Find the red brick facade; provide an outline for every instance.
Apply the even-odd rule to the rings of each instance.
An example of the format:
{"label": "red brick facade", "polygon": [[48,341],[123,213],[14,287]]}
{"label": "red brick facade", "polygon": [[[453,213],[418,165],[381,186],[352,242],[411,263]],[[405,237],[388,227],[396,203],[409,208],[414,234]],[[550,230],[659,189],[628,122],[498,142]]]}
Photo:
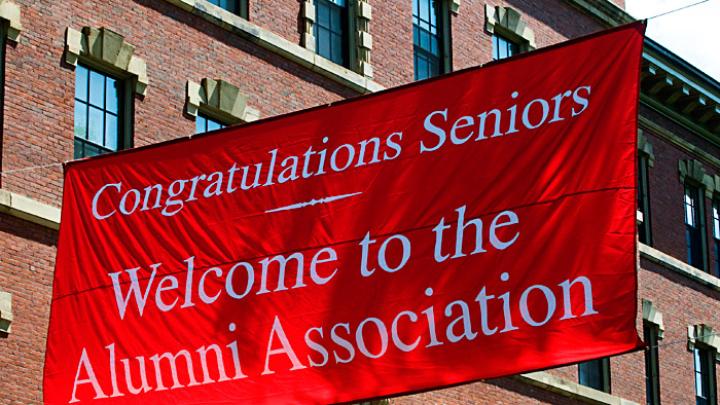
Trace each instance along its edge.
{"label": "red brick facade", "polygon": [[[249,96],[248,105],[259,110],[263,118],[360,95],[358,91],[206,19],[165,0],[123,0],[63,1],[11,0],[21,8],[22,31],[18,43],[8,42],[5,58],[5,96],[0,147],[0,189],[59,207],[62,190],[62,168],[55,163],[72,160],[75,71],[65,60],[65,32],[68,27],[78,30],[85,26],[111,29],[135,47],[135,54],[146,61],[149,83],[146,96],[134,95],[134,146],[141,146],[190,135],[196,127],[193,119],[185,113],[186,80],[198,82],[203,78],[225,79]],[[0,290],[12,293],[13,316],[12,333],[0,339],[0,404],[42,403],[41,383],[56,244],[57,231],[17,217],[0,209]],[[663,315],[665,332],[660,353],[662,402],[669,404],[692,403],[695,395],[692,352],[687,349],[688,325],[705,324],[720,330],[720,279],[715,285],[703,283],[642,255],[639,298],[650,300]],[[678,171],[680,159],[701,160],[708,175],[720,174],[718,160],[707,160],[707,154],[720,158],[720,144],[644,104],[640,114],[668,133],[645,127],[644,132],[655,153],[649,181],[654,248],[679,260],[686,261],[683,209],[683,188]],[[601,30],[607,26],[589,12],[580,10],[574,1],[489,0],[485,2],[462,0],[458,13],[451,16],[453,69],[459,69],[491,61],[491,36],[485,30],[485,5],[512,7],[533,31],[538,48]],[[371,20],[373,80],[386,88],[410,82],[413,78],[412,20],[411,1],[370,0],[373,15]],[[392,399],[391,404],[424,403],[452,404],[481,403],[577,403],[583,400],[538,387],[516,376]],[[249,21],[300,46],[303,26],[301,14],[302,1],[250,1]],[[645,402],[645,372],[642,352],[611,358],[612,395],[639,403]],[[548,371],[571,382],[577,382],[577,366]],[[706,224],[712,224],[711,200],[705,199]],[[678,146],[679,140],[705,153]],[[15,170],[40,165],[52,165],[31,170]],[[707,226],[707,240],[712,242],[712,228]],[[638,330],[642,333],[642,314],[638,314]],[[711,269],[716,260],[709,248]]]}

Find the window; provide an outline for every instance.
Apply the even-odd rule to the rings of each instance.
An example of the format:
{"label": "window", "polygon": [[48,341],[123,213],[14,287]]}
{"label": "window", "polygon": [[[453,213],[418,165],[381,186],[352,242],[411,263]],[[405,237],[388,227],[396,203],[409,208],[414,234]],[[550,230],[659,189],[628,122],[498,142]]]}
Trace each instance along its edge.
{"label": "window", "polygon": [[348,0],[315,0],[316,16],[316,20],[313,26],[316,43],[316,50],[318,54],[340,65],[349,66],[349,24],[348,9],[346,4]]}
{"label": "window", "polygon": [[579,384],[605,392],[610,393],[610,375],[609,358],[603,358],[578,364],[578,380]]}
{"label": "window", "polygon": [[247,0],[206,0],[210,3],[218,6],[235,14],[239,15],[244,18],[248,19],[248,5]]}
{"label": "window", "polygon": [[449,48],[449,15],[444,2],[440,0],[413,0],[413,39],[414,61],[414,76],[416,81],[436,76],[449,70],[448,62],[449,58],[448,52]]}
{"label": "window", "polygon": [[713,273],[716,277],[720,277],[720,200],[716,199],[713,202],[713,248],[715,260],[714,268]]}
{"label": "window", "polygon": [[196,134],[198,134],[215,130],[225,128],[225,125],[224,125],[218,121],[211,118],[199,112],[196,118]]}
{"label": "window", "polygon": [[642,215],[642,220],[638,224],[638,235],[639,241],[650,246],[652,244],[651,237],[650,213],[648,177],[649,159],[648,155],[639,152],[638,157],[638,176],[637,183],[638,187],[637,194],[637,209]]}
{"label": "window", "polygon": [[643,325],[643,339],[647,345],[645,353],[645,374],[646,396],[646,405],[660,405],[659,374],[659,352],[658,348],[659,334],[659,330],[658,326],[646,321]]}
{"label": "window", "polygon": [[686,243],[688,259],[688,264],[703,270],[706,269],[703,242],[704,225],[703,216],[703,196],[700,188],[686,183],[685,190],[684,201],[685,215]]}
{"label": "window", "polygon": [[520,53],[520,45],[500,35],[495,34],[492,36],[493,44],[493,60],[498,60],[508,58]]}
{"label": "window", "polygon": [[712,405],[716,404],[716,388],[715,383],[716,379],[714,362],[715,358],[715,351],[701,347],[696,346],[693,350],[696,394],[696,405]]}
{"label": "window", "polygon": [[123,99],[124,90],[122,81],[82,65],[78,64],[76,68],[74,125],[74,157],[79,158],[98,155],[119,150],[126,146],[123,140],[123,118],[124,103]]}
{"label": "window", "polygon": [[[0,150],[2,150],[2,128],[4,128],[4,113],[1,113],[4,111],[5,67],[6,38],[7,36],[7,23],[0,22]],[[2,156],[0,156],[0,171],[2,168]]]}

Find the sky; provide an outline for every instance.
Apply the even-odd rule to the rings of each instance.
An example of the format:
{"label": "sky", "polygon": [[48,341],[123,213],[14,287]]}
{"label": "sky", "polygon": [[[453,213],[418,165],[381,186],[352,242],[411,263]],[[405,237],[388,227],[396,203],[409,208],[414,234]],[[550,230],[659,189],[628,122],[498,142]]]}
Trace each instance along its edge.
{"label": "sky", "polygon": [[[718,81],[720,81],[720,0],[709,0],[703,3],[663,16],[651,19],[648,23],[647,35]],[[634,17],[639,18],[645,18],[695,3],[702,0],[626,0],[626,11]]]}

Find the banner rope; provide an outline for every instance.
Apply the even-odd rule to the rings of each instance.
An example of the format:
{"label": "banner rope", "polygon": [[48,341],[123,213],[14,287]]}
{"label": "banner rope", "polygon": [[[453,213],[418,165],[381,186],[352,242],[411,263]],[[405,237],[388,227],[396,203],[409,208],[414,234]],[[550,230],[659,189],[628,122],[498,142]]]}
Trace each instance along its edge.
{"label": "banner rope", "polygon": [[[668,341],[664,341],[660,342],[656,345],[648,345],[645,349],[655,348],[659,348],[674,345],[680,343],[687,343],[689,338],[680,338]],[[718,332],[713,332],[705,335],[695,336],[695,340],[707,338],[718,335]]]}
{"label": "banner rope", "polygon": [[698,2],[683,6],[679,8],[664,12],[661,13],[650,17],[644,18],[645,20],[649,20],[653,19],[667,15],[686,9],[705,3],[709,1],[710,0],[703,0]]}
{"label": "banner rope", "polygon": [[15,169],[11,169],[2,171],[0,171],[0,174],[4,175],[7,174],[11,174],[21,172],[34,170],[44,168],[48,168],[57,166],[61,166],[65,163],[63,162],[58,162],[54,163],[39,165],[23,167]]}

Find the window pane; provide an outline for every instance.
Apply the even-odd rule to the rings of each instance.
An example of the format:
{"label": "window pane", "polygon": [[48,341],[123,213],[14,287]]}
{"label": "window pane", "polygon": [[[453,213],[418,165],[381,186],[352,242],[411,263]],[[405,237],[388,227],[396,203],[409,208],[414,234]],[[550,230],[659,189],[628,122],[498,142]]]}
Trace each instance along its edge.
{"label": "window pane", "polygon": [[498,60],[510,57],[519,53],[519,44],[516,43],[501,35],[495,34],[493,36],[493,59]]}
{"label": "window pane", "polygon": [[646,405],[660,405],[660,399],[659,360],[658,339],[658,328],[655,324],[644,323],[643,328],[643,339],[648,346],[645,352],[645,373],[646,395]]}
{"label": "window pane", "polygon": [[100,155],[108,152],[100,147],[87,142],[81,141],[82,145],[81,150],[83,154],[81,157],[87,157]]}
{"label": "window pane", "polygon": [[117,114],[118,110],[118,83],[115,79],[108,77],[106,80],[106,110]]}
{"label": "window pane", "polygon": [[90,107],[89,117],[88,132],[88,140],[98,145],[102,145],[104,136],[104,116],[103,111],[94,107]]}
{"label": "window pane", "polygon": [[492,38],[492,46],[493,60],[498,60],[499,58],[499,51],[498,47],[499,47],[498,41],[498,37],[495,35],[493,35]]}
{"label": "window pane", "polygon": [[415,78],[418,80],[434,76],[440,73],[441,69],[443,45],[442,39],[438,34],[438,20],[439,4],[432,0],[415,0],[413,3],[413,37],[415,68]]}
{"label": "window pane", "polygon": [[601,374],[600,369],[598,366],[597,361],[592,361],[579,364],[579,383],[583,385],[597,389],[602,389],[601,378]]}
{"label": "window pane", "polygon": [[219,129],[225,128],[225,126],[220,122],[208,117],[203,114],[198,114],[196,121],[196,133],[202,133]]}
{"label": "window pane", "polygon": [[207,0],[211,3],[231,12],[235,13],[239,12],[239,1],[241,0]]}
{"label": "window pane", "polygon": [[198,115],[196,119],[196,133],[202,133],[206,132],[206,122],[205,118],[198,114]]}
{"label": "window pane", "polygon": [[332,35],[332,41],[331,46],[332,46],[330,59],[334,62],[342,65],[344,63],[342,38],[336,35]]}
{"label": "window pane", "polygon": [[317,9],[317,19],[316,23],[321,26],[325,27],[329,27],[330,23],[330,11],[328,5],[323,4],[322,0],[317,2],[316,11]]}
{"label": "window pane", "polygon": [[75,137],[86,139],[87,137],[87,105],[81,102],[75,101],[74,126],[74,133]]}
{"label": "window pane", "polygon": [[346,10],[343,2],[327,0],[315,0],[317,20],[314,26],[314,30],[316,38],[316,52],[320,55],[338,64],[345,65],[347,61],[345,57],[346,49],[348,45],[347,36],[347,19]]}
{"label": "window pane", "polygon": [[109,149],[114,151],[118,151],[118,121],[117,117],[111,114],[106,114],[105,119],[106,119],[105,134],[105,141],[104,146]]}
{"label": "window pane", "polygon": [[429,73],[426,60],[420,55],[415,56],[415,80],[421,80],[425,79],[429,77]]}
{"label": "window pane", "polygon": [[439,4],[436,2],[439,0],[431,0],[430,5],[429,21],[431,28],[432,33],[436,33],[437,21],[437,12]]}
{"label": "window pane", "polygon": [[87,97],[88,73],[87,69],[81,65],[76,66],[75,96],[79,100],[87,101]]}
{"label": "window pane", "polygon": [[642,222],[638,224],[638,236],[640,242],[650,245],[652,244],[651,223],[651,217],[649,197],[649,186],[648,171],[649,163],[648,156],[642,153],[638,155],[637,204],[637,208],[642,214],[643,218]]}
{"label": "window pane", "polygon": [[609,376],[609,362],[608,358],[603,358],[601,359],[593,360],[581,363],[578,364],[578,383],[601,391],[609,392],[609,380],[607,379]]}
{"label": "window pane", "polygon": [[207,131],[211,131],[216,130],[221,128],[220,124],[219,123],[209,119],[207,121]]}
{"label": "window pane", "polygon": [[74,143],[74,159],[78,159],[87,156],[85,153],[83,146],[84,146],[83,142],[78,138],[75,138]]}
{"label": "window pane", "polygon": [[429,60],[429,65],[430,77],[433,77],[439,75],[440,71],[440,65],[439,67],[440,62],[437,58],[433,58]]}
{"label": "window pane", "polygon": [[329,31],[318,27],[317,50],[318,54],[329,59],[331,50],[330,37]]}
{"label": "window pane", "polygon": [[686,224],[691,226],[695,226],[694,202],[693,196],[691,195],[693,190],[689,188],[686,188],[685,201],[685,220]]}
{"label": "window pane", "polygon": [[428,31],[424,30],[420,30],[419,37],[419,46],[424,50],[429,50],[430,46],[430,34]]}
{"label": "window pane", "polygon": [[427,22],[429,20],[430,8],[430,4],[429,4],[431,0],[420,0],[419,5],[419,13],[418,15],[420,19]]}
{"label": "window pane", "polygon": [[78,65],[76,73],[76,93],[80,93],[82,77],[86,78],[85,90],[90,95],[83,97],[88,102],[76,99],[74,117],[75,157],[87,157],[118,150],[123,144],[121,137],[122,119],[122,82],[85,66]]}
{"label": "window pane", "polygon": [[330,27],[333,31],[338,32],[342,32],[342,9],[338,7],[330,7]]}
{"label": "window pane", "polygon": [[104,108],[104,91],[105,89],[104,76],[94,71],[90,71],[90,100],[89,100],[91,104],[100,108]]}

